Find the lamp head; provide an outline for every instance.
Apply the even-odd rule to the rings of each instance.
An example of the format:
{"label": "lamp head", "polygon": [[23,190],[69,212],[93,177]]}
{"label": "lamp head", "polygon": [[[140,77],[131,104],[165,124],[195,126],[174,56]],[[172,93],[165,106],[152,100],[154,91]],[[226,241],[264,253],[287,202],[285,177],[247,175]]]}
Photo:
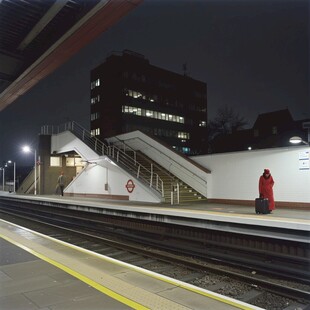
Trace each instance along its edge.
{"label": "lamp head", "polygon": [[297,144],[302,143],[306,145],[309,145],[309,143],[303,140],[301,137],[298,136],[294,136],[290,138],[289,141],[289,142],[293,144]]}
{"label": "lamp head", "polygon": [[290,138],[289,141],[290,143],[294,144],[298,144],[302,142],[305,143],[305,141],[303,141],[301,137],[298,136],[294,136]]}
{"label": "lamp head", "polygon": [[23,152],[28,153],[31,151],[31,150],[29,146],[25,146],[22,148]]}

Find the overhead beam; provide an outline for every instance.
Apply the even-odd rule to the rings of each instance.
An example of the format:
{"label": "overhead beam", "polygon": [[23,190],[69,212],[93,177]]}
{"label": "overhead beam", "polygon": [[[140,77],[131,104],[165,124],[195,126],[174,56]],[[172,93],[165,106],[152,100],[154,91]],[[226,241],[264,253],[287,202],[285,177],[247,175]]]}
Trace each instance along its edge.
{"label": "overhead beam", "polygon": [[124,16],[139,5],[144,0],[103,0],[96,6],[70,30],[50,48],[32,65],[23,73],[9,86],[0,95],[0,112],[40,81],[51,73],[74,55],[78,51],[116,23]]}
{"label": "overhead beam", "polygon": [[56,1],[50,8],[46,13],[40,20],[32,29],[20,44],[18,47],[19,50],[22,50],[32,42],[38,35],[49,23],[58,13],[67,3],[70,0],[56,0]]}

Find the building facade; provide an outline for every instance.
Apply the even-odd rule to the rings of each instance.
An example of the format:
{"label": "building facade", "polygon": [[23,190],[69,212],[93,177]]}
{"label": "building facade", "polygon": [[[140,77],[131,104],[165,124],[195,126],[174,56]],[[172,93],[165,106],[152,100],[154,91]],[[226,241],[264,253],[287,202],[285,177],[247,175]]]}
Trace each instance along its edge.
{"label": "building facade", "polygon": [[262,149],[292,146],[288,139],[294,136],[298,136],[302,138],[302,140],[310,142],[308,137],[310,129],[306,128],[305,124],[309,124],[310,119],[294,120],[289,110],[286,109],[260,114],[257,118],[252,128],[234,131],[228,134],[218,134],[210,143],[209,153],[221,153],[248,150]]}
{"label": "building facade", "polygon": [[188,155],[202,154],[207,148],[207,88],[206,83],[195,80],[186,75],[182,75],[154,66],[142,55],[126,50],[121,53],[112,53],[105,62],[91,71],[91,94],[90,98],[91,112],[90,117],[92,134],[102,140],[109,137],[128,132],[139,130],[160,140],[176,150]]}

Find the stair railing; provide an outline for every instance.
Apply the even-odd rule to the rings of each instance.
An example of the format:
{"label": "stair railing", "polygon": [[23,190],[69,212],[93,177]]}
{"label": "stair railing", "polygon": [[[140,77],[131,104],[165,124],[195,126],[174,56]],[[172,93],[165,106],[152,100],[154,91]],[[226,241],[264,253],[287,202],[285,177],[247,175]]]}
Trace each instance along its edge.
{"label": "stair railing", "polygon": [[41,128],[41,134],[58,134],[65,131],[71,131],[75,136],[81,140],[94,151],[101,156],[103,155],[108,157],[112,160],[116,161],[120,166],[145,183],[150,187],[154,189],[160,193],[163,198],[164,196],[164,191],[163,182],[159,176],[154,172],[149,170],[116,146],[107,144],[101,141],[80,125],[73,121],[57,126],[50,126],[46,125]]}
{"label": "stair railing", "polygon": [[179,183],[177,182],[172,184],[171,185],[171,205],[178,204],[180,203],[180,192]]}
{"label": "stair railing", "polygon": [[[170,161],[174,163],[174,165],[178,166],[185,170],[189,177],[190,176],[195,176],[198,180],[198,182],[202,185],[207,185],[207,181],[203,179],[203,178],[193,171],[189,169],[184,165],[180,165],[177,161],[168,155],[164,153],[158,149],[155,150],[169,159]],[[129,139],[132,140],[136,139],[143,142],[143,143],[147,145],[152,149],[154,149],[154,146],[147,142],[143,140],[139,137],[136,137]]]}
{"label": "stair railing", "polygon": [[[168,173],[161,167],[159,165],[148,158],[147,158],[142,154],[139,155],[141,156],[150,163],[151,171],[151,176],[154,176],[153,171],[154,167],[155,167],[171,178],[170,182],[170,199],[172,206],[174,203],[179,204],[180,200],[180,198],[179,183],[175,183],[174,177],[169,173]],[[133,159],[136,163],[137,159],[137,152],[123,140],[122,140],[117,137],[113,137],[118,141],[111,144],[114,145],[115,143],[119,143],[122,147],[125,153],[128,148],[132,153],[133,157]],[[157,188],[159,185],[158,183],[159,177],[158,173],[156,179],[156,184]],[[162,187],[162,193],[164,193],[164,185],[163,181],[161,185]]]}

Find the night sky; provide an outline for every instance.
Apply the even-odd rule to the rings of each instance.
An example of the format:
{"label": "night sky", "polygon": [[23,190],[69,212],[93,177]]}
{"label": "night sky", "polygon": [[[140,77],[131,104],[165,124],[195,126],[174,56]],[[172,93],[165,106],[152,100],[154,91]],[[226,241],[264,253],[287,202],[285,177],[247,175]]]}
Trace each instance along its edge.
{"label": "night sky", "polygon": [[69,119],[74,120],[89,130],[90,92],[90,70],[102,63],[111,52],[127,49],[146,55],[152,65],[183,74],[183,63],[187,64],[189,76],[207,83],[209,120],[214,117],[218,108],[224,106],[232,107],[237,113],[248,121],[250,128],[259,114],[288,108],[295,120],[310,118],[309,81],[309,4],[308,0],[169,0],[146,0],[140,6],[82,50],[61,67],[0,113],[0,164],[9,159],[16,161],[18,165],[25,165],[33,162],[32,156],[21,153],[21,146],[27,143],[36,148],[37,138],[41,126],[47,124],[54,125],[63,123]]}

